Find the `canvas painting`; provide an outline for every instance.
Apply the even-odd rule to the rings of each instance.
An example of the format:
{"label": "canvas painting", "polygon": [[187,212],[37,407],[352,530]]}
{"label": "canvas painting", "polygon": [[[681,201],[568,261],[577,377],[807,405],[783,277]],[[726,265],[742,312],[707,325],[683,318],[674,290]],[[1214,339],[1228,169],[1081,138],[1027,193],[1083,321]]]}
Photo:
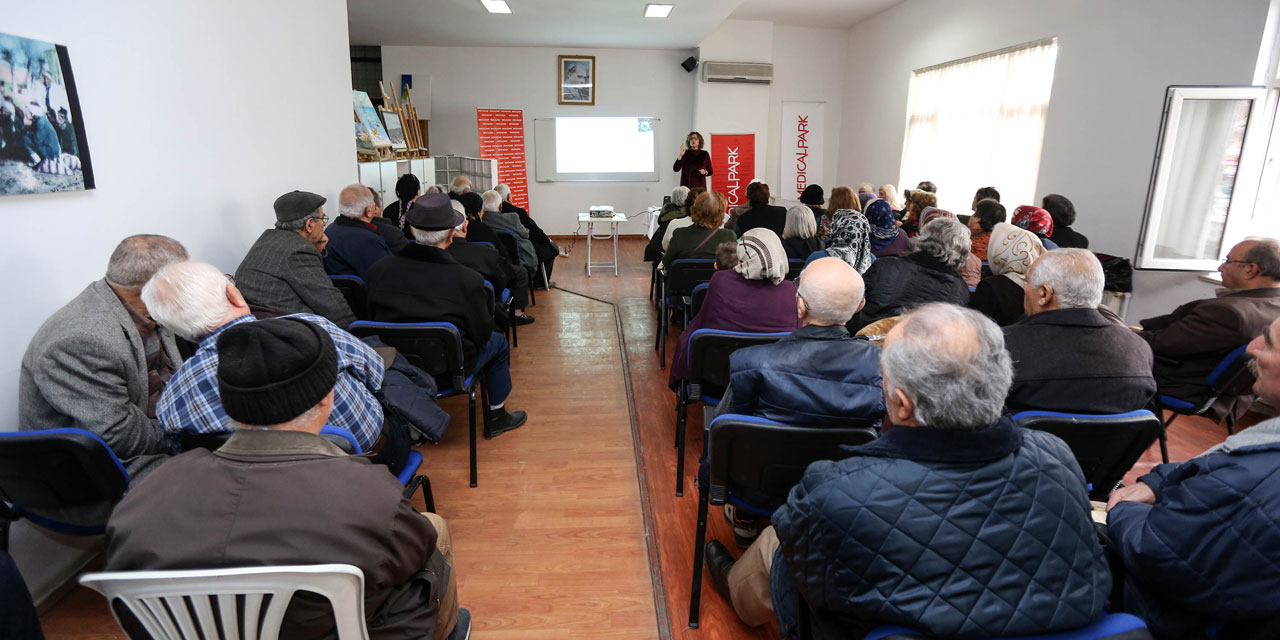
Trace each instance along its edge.
{"label": "canvas painting", "polygon": [[25,194],[93,189],[94,183],[85,130],[67,48],[53,43],[0,33],[0,194]]}
{"label": "canvas painting", "polygon": [[595,56],[568,56],[560,55],[558,59],[558,80],[559,104],[594,105],[595,99],[594,91],[595,79],[594,66]]}
{"label": "canvas painting", "polygon": [[384,119],[388,135],[393,149],[405,149],[408,147],[403,127],[399,116],[395,111],[385,110],[380,110]]}
{"label": "canvas painting", "polygon": [[365,91],[353,91],[353,99],[356,121],[357,148],[361,150],[371,150],[381,147],[387,147],[393,144],[376,110]]}

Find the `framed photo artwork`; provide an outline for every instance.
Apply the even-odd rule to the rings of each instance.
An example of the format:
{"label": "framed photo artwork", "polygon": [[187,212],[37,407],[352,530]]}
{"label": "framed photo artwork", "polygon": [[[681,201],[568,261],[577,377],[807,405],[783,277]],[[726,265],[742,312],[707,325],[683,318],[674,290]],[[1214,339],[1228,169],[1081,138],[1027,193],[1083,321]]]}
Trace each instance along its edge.
{"label": "framed photo artwork", "polygon": [[558,85],[559,105],[594,105],[595,101],[594,89],[595,83],[595,56],[573,56],[559,55],[558,60]]}
{"label": "framed photo artwork", "polygon": [[399,115],[396,111],[384,108],[379,110],[385,123],[387,133],[393,149],[403,150],[408,148],[403,126]]}

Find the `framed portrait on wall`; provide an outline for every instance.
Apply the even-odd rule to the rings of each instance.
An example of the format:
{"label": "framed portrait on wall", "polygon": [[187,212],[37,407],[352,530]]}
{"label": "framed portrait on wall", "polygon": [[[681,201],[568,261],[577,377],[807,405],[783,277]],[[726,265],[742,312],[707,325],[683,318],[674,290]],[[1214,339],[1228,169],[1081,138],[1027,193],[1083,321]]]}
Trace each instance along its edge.
{"label": "framed portrait on wall", "polygon": [[595,81],[595,56],[573,56],[559,55],[558,60],[558,85],[559,105],[594,105],[595,101],[594,89]]}

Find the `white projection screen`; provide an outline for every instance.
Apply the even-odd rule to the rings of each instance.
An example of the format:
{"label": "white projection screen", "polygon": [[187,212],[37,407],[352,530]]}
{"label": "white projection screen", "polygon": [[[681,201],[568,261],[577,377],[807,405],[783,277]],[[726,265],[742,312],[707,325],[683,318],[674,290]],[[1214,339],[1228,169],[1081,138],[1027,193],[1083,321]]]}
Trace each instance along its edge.
{"label": "white projection screen", "polygon": [[656,117],[559,117],[551,119],[535,119],[535,175],[538,182],[576,181],[655,182],[659,180],[656,147]]}

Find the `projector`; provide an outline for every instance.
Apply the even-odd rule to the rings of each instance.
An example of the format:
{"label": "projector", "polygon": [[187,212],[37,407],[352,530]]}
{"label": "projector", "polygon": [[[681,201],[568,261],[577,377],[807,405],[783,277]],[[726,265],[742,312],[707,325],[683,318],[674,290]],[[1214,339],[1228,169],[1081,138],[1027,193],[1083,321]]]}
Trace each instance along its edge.
{"label": "projector", "polygon": [[589,217],[594,218],[600,218],[609,219],[614,217],[614,210],[612,206],[598,205],[589,207]]}

